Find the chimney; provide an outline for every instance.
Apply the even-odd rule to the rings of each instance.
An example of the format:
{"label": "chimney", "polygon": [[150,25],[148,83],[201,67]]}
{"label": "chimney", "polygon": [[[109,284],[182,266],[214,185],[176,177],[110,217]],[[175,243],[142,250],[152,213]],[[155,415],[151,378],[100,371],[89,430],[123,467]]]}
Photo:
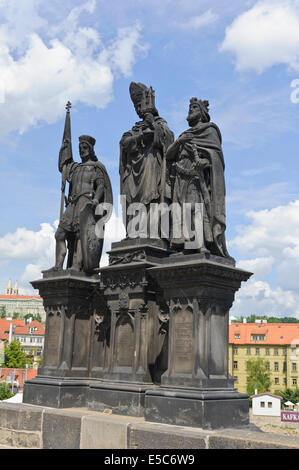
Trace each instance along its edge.
{"label": "chimney", "polygon": [[9,332],[9,338],[8,343],[10,344],[12,342],[13,338],[13,332],[15,327],[14,326],[12,322],[10,323]]}

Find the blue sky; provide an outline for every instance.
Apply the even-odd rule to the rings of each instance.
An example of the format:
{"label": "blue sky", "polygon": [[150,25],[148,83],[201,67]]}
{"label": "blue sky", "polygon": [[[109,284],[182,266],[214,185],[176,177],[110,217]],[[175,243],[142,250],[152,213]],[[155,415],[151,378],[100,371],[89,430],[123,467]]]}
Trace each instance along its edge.
{"label": "blue sky", "polygon": [[[113,0],[109,2],[98,0],[50,0],[0,0],[0,163],[1,167],[0,288],[2,294],[9,279],[18,280],[22,293],[32,292],[29,281],[40,276],[40,271],[54,264],[54,233],[60,205],[60,175],[57,168],[57,158],[64,128],[65,104],[69,99],[73,105],[71,112],[74,157],[78,160],[78,136],[87,133],[96,137],[96,153],[106,166],[112,181],[116,201],[119,191],[118,159],[121,134],[132,127],[137,118],[128,92],[130,81],[140,81],[155,88],[157,108],[177,137],[187,127],[186,118],[189,100],[193,96],[210,101],[211,119],[221,128],[226,169],[227,205],[227,235],[230,253],[236,258],[238,265],[255,273],[253,278],[238,292],[232,315],[267,314],[299,316],[299,165],[298,96],[291,82],[299,78],[299,0],[231,1],[224,6],[224,1],[186,0]],[[105,245],[108,250],[111,242],[122,237],[123,229],[116,212],[111,222]]]}

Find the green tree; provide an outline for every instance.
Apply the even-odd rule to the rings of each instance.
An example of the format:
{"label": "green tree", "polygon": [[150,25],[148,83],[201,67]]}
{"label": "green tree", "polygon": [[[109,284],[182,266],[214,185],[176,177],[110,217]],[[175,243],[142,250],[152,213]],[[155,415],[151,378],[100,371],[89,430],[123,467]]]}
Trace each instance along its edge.
{"label": "green tree", "polygon": [[295,404],[298,402],[299,402],[299,388],[293,389],[288,388],[285,390],[277,391],[277,395],[281,396],[282,398],[282,405],[283,405],[288,401],[290,401]]}
{"label": "green tree", "polygon": [[21,344],[17,339],[14,339],[9,345],[5,344],[5,366],[9,368],[24,368],[28,363],[29,367],[32,363],[33,359],[32,357],[27,357],[24,347]]}
{"label": "green tree", "polygon": [[42,320],[40,314],[38,313],[34,315],[29,313],[25,315],[24,314],[24,318],[26,322],[26,324],[31,317],[33,322],[35,320],[41,323]]}
{"label": "green tree", "polygon": [[6,318],[6,308],[5,306],[1,306],[0,309],[0,318]]}
{"label": "green tree", "polygon": [[13,314],[12,318],[15,319],[19,319],[21,315],[19,315],[21,314],[17,312],[13,312]]}
{"label": "green tree", "polygon": [[11,387],[10,385],[3,382],[1,383],[0,384],[0,401],[3,400],[5,400],[15,395],[12,393],[11,392]]}
{"label": "green tree", "polygon": [[252,359],[247,361],[246,365],[247,375],[247,393],[252,396],[257,388],[257,393],[261,393],[269,391],[271,384],[270,374],[267,369],[270,362],[258,357],[257,359]]}

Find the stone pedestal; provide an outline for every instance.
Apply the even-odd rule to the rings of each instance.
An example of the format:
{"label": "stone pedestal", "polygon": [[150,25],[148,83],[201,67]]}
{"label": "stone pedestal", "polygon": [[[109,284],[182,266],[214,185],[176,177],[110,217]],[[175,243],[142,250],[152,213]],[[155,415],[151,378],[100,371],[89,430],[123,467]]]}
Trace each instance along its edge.
{"label": "stone pedestal", "polygon": [[45,273],[43,279],[32,282],[33,287],[38,289],[43,299],[46,312],[46,331],[42,365],[38,370],[38,374],[36,378],[25,383],[23,402],[56,407],[81,406],[86,405],[88,387],[92,373],[98,365],[99,357],[95,357],[94,352],[96,341],[96,328],[95,315],[99,314],[96,290],[99,283],[99,276],[89,277],[79,273],[66,270],[65,271]]}
{"label": "stone pedestal", "polygon": [[164,322],[161,318],[162,307],[159,303],[159,290],[154,280],[147,273],[148,269],[157,265],[169,254],[167,248],[161,240],[154,241],[150,240],[136,239],[113,244],[108,267],[100,269],[101,279],[101,287],[110,315],[110,353],[105,366],[105,374],[100,382],[90,384],[88,404],[90,409],[103,411],[107,407],[120,414],[142,416],[144,412],[144,399],[146,390],[153,388],[155,381],[159,379],[163,371],[163,361],[161,357],[166,333],[161,326]]}
{"label": "stone pedestal", "polygon": [[234,390],[232,377],[228,374],[228,347],[229,311],[234,299],[235,292],[240,288],[241,283],[250,277],[251,273],[235,268],[233,260],[223,260],[216,257],[204,255],[169,256],[166,264],[148,269],[150,275],[162,289],[163,296],[169,307],[168,369],[162,376],[159,390],[147,391],[145,402],[145,412],[146,420],[206,428],[225,427],[248,424],[248,396],[240,394]]}

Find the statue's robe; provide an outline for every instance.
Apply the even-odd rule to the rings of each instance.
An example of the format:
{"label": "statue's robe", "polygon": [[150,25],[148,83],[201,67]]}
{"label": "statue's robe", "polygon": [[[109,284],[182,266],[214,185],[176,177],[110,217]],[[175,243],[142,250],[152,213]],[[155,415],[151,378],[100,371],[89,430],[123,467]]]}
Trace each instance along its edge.
{"label": "statue's robe", "polygon": [[154,136],[144,137],[141,143],[137,142],[136,138],[139,134],[144,123],[143,121],[137,122],[134,127],[123,135],[120,144],[120,161],[119,165],[120,179],[120,194],[126,196],[127,205],[136,202],[148,205],[152,202],[160,202],[162,191],[165,198],[170,197],[170,186],[164,179],[161,187],[163,161],[164,155],[169,145],[173,142],[174,138],[172,131],[170,131],[165,120],[159,117],[154,118],[155,127]]}

